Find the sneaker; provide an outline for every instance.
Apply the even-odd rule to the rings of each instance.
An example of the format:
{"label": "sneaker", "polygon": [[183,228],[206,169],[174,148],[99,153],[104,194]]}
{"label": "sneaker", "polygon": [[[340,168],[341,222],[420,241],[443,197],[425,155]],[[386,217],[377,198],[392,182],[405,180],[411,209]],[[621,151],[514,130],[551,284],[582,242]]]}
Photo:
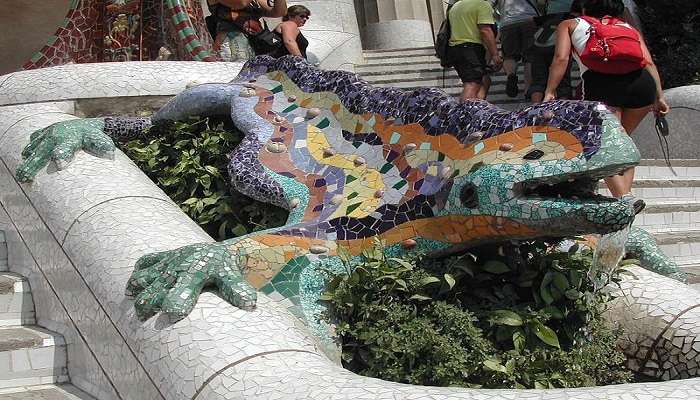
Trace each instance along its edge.
{"label": "sneaker", "polygon": [[507,75],[506,92],[507,96],[513,98],[517,96],[519,90],[518,87],[518,79],[517,75],[513,74]]}
{"label": "sneaker", "polygon": [[645,208],[646,204],[644,200],[638,198],[629,192],[628,194],[622,195],[621,200],[631,204],[634,210],[635,215],[639,214]]}

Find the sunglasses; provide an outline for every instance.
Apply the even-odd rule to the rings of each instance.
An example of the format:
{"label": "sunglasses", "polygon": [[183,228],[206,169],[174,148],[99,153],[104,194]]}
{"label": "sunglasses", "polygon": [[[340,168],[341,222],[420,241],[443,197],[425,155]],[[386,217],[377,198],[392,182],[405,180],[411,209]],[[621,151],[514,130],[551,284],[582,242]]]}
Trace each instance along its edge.
{"label": "sunglasses", "polygon": [[310,17],[310,15],[299,15],[297,16],[303,19],[309,19]]}

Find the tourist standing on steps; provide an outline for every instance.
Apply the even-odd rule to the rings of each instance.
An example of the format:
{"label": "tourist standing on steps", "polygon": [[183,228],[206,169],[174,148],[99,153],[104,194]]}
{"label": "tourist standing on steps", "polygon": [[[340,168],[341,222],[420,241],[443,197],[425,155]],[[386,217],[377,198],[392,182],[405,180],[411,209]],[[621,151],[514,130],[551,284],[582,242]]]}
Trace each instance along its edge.
{"label": "tourist standing on steps", "polygon": [[216,27],[213,48],[223,61],[246,61],[256,55],[249,38],[263,30],[262,17],[278,18],[286,15],[287,9],[286,0],[207,0],[208,7],[216,23]]}
{"label": "tourist standing on steps", "polygon": [[[531,66],[532,82],[525,96],[530,99],[532,103],[539,103],[543,101],[545,88],[548,80],[549,70],[554,54],[556,38],[556,29],[563,20],[574,17],[571,13],[573,0],[546,0],[542,14],[534,19],[538,28],[535,34],[531,53]],[[561,82],[557,88],[557,99],[568,99],[572,98],[571,76],[570,71],[572,63],[570,62]]]}
{"label": "tourist standing on steps", "polygon": [[[487,65],[491,65],[491,70],[496,71],[501,68],[502,60],[498,52],[494,33],[492,26],[495,22],[493,16],[493,8],[487,0],[459,0],[450,9],[448,16],[451,27],[451,34],[448,49],[448,56],[455,68],[463,84],[463,89],[460,99],[464,101],[479,98],[479,93],[482,86],[482,80],[487,74]],[[486,56],[487,50],[489,55],[489,63],[487,64]]]}
{"label": "tourist standing on steps", "polygon": [[[606,57],[604,63],[588,61],[589,66],[581,61],[582,55],[587,50],[592,26],[604,23],[634,32],[632,26],[621,20],[625,8],[621,0],[582,0],[581,4],[583,17],[565,20],[558,26],[555,53],[550,72],[544,100],[548,101],[556,98],[556,88],[561,80],[572,55],[579,65],[583,87],[583,99],[603,102],[613,111],[628,134],[632,134],[644,117],[652,110],[658,114],[665,114],[669,111],[660,82],[660,78],[649,51],[640,34],[638,41],[625,42],[624,47],[638,51],[639,64],[632,63],[632,71],[623,74],[604,71],[605,63],[612,62]],[[635,170],[631,168],[622,174],[607,178],[605,180],[613,196],[627,198],[635,207],[635,211],[641,211],[645,202],[636,199],[630,194]],[[615,40],[615,36],[608,36],[606,40]],[[617,72],[622,71],[616,64]]]}
{"label": "tourist standing on steps", "polygon": [[506,90],[507,97],[516,97],[519,93],[517,72],[518,61],[522,60],[523,64],[525,83],[525,91],[529,90],[532,79],[530,67],[530,53],[536,29],[534,18],[539,15],[535,0],[496,0],[495,4],[500,15],[499,28],[501,32],[501,49],[503,53],[503,69],[507,75]]}

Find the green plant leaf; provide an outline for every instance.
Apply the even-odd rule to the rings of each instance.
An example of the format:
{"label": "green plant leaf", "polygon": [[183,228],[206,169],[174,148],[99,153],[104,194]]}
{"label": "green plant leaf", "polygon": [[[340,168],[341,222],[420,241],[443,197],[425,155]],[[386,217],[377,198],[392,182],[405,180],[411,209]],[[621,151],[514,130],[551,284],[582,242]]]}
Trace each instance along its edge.
{"label": "green plant leaf", "polygon": [[421,286],[427,286],[436,283],[440,283],[441,281],[439,278],[431,276],[430,276],[423,278],[420,282]]}
{"label": "green plant leaf", "polygon": [[443,275],[445,280],[445,281],[449,287],[449,289],[451,289],[455,286],[456,282],[454,278],[451,274],[447,274],[447,273]]}
{"label": "green plant leaf", "polygon": [[521,329],[518,329],[513,332],[512,339],[514,348],[518,354],[522,353],[525,348],[527,341],[525,332]]}
{"label": "green plant leaf", "polygon": [[332,294],[328,293],[323,293],[319,296],[319,300],[324,301],[330,301],[334,300],[334,298]]}
{"label": "green plant leaf", "polygon": [[412,265],[408,262],[402,259],[398,258],[389,258],[388,260],[396,263],[400,265],[406,270],[411,270],[413,269],[413,265]]}
{"label": "green plant leaf", "polygon": [[482,362],[485,368],[492,371],[499,372],[506,374],[508,373],[507,368],[503,365],[496,359],[488,359]]}
{"label": "green plant leaf", "polygon": [[522,318],[516,313],[512,311],[503,309],[491,312],[491,318],[494,323],[502,325],[513,326],[522,326],[523,322]]}
{"label": "green plant leaf", "polygon": [[510,268],[504,263],[500,261],[494,260],[490,260],[485,263],[481,268],[483,270],[490,273],[495,274],[503,274],[509,272]]}
{"label": "green plant leaf", "polygon": [[543,288],[541,285],[539,293],[542,300],[545,304],[549,305],[553,303],[554,299],[548,287],[544,286]]}
{"label": "green plant leaf", "polygon": [[553,272],[552,278],[552,282],[553,284],[559,291],[564,292],[569,288],[569,282],[566,276],[560,272]]}
{"label": "green plant leaf", "polygon": [[408,298],[410,299],[421,301],[425,301],[432,300],[432,298],[431,297],[418,294],[415,294]]}
{"label": "green plant leaf", "polygon": [[582,293],[575,289],[569,289],[564,293],[567,298],[571,300],[576,300],[582,296]]}
{"label": "green plant leaf", "polygon": [[528,326],[539,339],[543,342],[553,347],[560,348],[559,341],[556,333],[550,328],[538,321],[533,321],[529,323],[528,322]]}
{"label": "green plant leaf", "polygon": [[556,306],[550,305],[543,308],[542,311],[548,314],[551,318],[556,319],[563,319],[564,317],[563,313]]}

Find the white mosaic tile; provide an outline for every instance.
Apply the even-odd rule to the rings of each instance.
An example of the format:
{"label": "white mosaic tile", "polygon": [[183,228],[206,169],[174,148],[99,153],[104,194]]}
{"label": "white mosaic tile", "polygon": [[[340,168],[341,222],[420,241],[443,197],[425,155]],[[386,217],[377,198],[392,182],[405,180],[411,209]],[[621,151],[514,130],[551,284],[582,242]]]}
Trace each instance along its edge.
{"label": "white mosaic tile", "polygon": [[178,93],[191,83],[228,82],[234,78],[242,66],[241,63],[168,62],[167,62],[147,62],[74,64],[41,69],[16,72],[8,75],[6,80],[0,86],[0,105],[8,105],[32,102],[43,102],[70,99],[154,95],[170,95]]}
{"label": "white mosaic tile", "polygon": [[[63,323],[82,333],[83,344],[67,334],[68,348],[90,349],[91,360],[83,350],[68,352],[69,364],[78,371],[73,382],[94,394],[102,391],[126,399],[373,399],[384,398],[417,399],[455,398],[459,399],[700,398],[700,379],[689,379],[675,382],[547,391],[501,391],[409,386],[360,377],[335,366],[319,354],[313,341],[297,321],[277,303],[260,294],[256,311],[239,311],[211,293],[204,293],[191,315],[175,323],[160,315],[143,323],[135,319],[132,300],[124,297],[124,287],[136,258],[146,253],[211,240],[171,203],[154,195],[140,196],[121,183],[124,179],[151,191],[146,178],[131,170],[128,161],[117,156],[115,162],[92,160],[86,155],[78,155],[75,164],[57,174],[40,176],[35,183],[18,186],[6,166],[12,168],[18,160],[17,153],[33,129],[56,118],[70,118],[61,114],[67,106],[35,104],[0,108],[0,167],[0,202],[8,214],[5,224],[22,235],[14,238],[13,248],[26,246],[28,257],[22,264],[37,296],[53,296],[61,302],[38,300],[50,308],[62,305],[72,321],[51,322],[51,315],[38,311],[38,320],[59,326]],[[98,75],[87,66],[69,66],[6,79],[0,87],[0,100],[7,102],[37,101],[75,98],[77,89],[60,85],[75,85],[78,79],[94,78],[81,89],[86,96],[173,94],[185,86],[191,67],[210,77],[222,66],[202,63],[194,68],[180,63],[154,64],[134,71],[124,63],[107,78],[103,68]],[[655,342],[654,334],[673,324],[669,330],[685,332],[681,352],[652,352],[651,360],[663,367],[665,354],[687,359],[689,367],[695,364],[695,315],[687,310],[694,307],[693,297],[668,282],[635,270],[639,278],[623,287],[635,293],[635,298],[621,300],[623,322],[629,322],[636,333],[628,348],[643,351]],[[107,167],[116,179],[96,183]],[[104,376],[84,372],[98,363]],[[667,341],[674,350],[681,344],[672,336]],[[57,290],[58,295],[47,293],[47,283]],[[115,390],[104,389],[108,378]],[[37,275],[37,268],[46,276],[47,282]],[[43,115],[32,116],[32,107]],[[93,196],[100,196],[101,202],[92,202]],[[28,88],[30,78],[38,83]],[[54,88],[46,83],[60,81]],[[72,200],[61,202],[61,196]]]}

